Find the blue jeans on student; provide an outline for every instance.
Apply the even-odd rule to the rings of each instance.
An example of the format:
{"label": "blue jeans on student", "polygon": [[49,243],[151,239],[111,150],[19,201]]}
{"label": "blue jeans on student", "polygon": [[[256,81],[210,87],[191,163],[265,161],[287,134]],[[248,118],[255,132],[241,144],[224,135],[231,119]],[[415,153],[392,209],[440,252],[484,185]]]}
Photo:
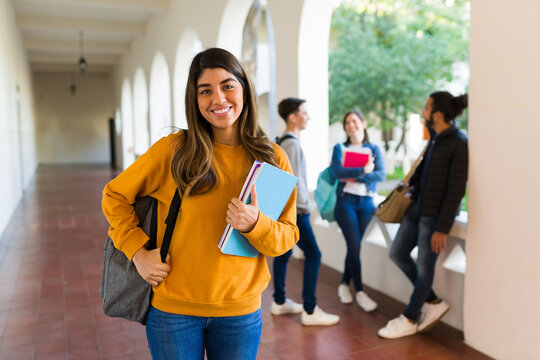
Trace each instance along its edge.
{"label": "blue jeans on student", "polygon": [[[419,216],[419,202],[417,199],[406,213],[390,249],[390,258],[404,273],[412,283],[414,287],[409,303],[403,314],[408,318],[412,320],[417,320],[424,302],[436,300],[437,296],[432,289],[436,261],[438,256],[431,248],[431,238],[435,227],[436,221],[435,217]],[[418,245],[418,256],[416,264],[411,257],[410,252]]]}
{"label": "blue jeans on student", "polygon": [[[304,304],[304,308],[307,313],[312,313],[316,305],[316,299],[315,295],[319,269],[321,261],[321,253],[319,249],[311,226],[309,214],[297,214],[297,225],[299,229],[299,240],[297,244],[304,253],[305,260],[304,264],[303,281],[303,288],[302,295]],[[284,254],[275,258],[273,262],[274,300],[276,303],[281,304],[285,302],[285,282],[287,266],[288,261],[292,253],[292,249]]]}
{"label": "blue jeans on student", "polygon": [[375,205],[371,196],[359,196],[344,192],[342,192],[338,197],[335,210],[335,218],[343,233],[347,247],[343,277],[341,282],[348,285],[352,277],[354,286],[356,291],[363,291],[360,256],[361,242],[362,238],[375,210]]}
{"label": "blue jeans on student", "polygon": [[262,314],[260,309],[250,314],[238,316],[224,317],[204,317],[181,315],[164,312],[151,306],[149,313],[146,328],[146,332],[151,355],[153,360],[171,360],[175,359],[188,360],[203,360],[205,350],[208,359],[232,360],[241,359],[256,359],[262,326]]}

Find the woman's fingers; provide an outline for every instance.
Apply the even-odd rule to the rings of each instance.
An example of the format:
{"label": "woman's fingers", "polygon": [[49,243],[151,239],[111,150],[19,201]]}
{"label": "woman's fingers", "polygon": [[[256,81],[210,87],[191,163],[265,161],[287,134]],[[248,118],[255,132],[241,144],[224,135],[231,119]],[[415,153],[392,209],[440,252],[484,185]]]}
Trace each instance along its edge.
{"label": "woman's fingers", "polygon": [[[157,265],[156,270],[156,271],[160,271],[168,274],[171,268],[169,263],[162,263],[161,262]],[[170,257],[168,254],[168,256],[170,262]],[[166,261],[167,262],[167,258]]]}
{"label": "woman's fingers", "polygon": [[229,204],[229,206],[226,213],[227,215],[228,216],[232,218],[236,216],[238,213],[238,209],[233,206],[235,205]]}
{"label": "woman's fingers", "polygon": [[159,272],[158,272],[149,276],[148,279],[145,279],[147,282],[154,286],[156,286],[162,282],[168,275],[168,272],[161,271]]}
{"label": "woman's fingers", "polygon": [[259,210],[257,202],[257,196],[254,185],[251,190],[252,202],[249,204],[245,204],[237,198],[233,198],[229,204],[226,214],[226,222],[234,228],[243,232],[251,231],[257,221],[258,217]]}
{"label": "woman's fingers", "polygon": [[155,277],[166,278],[168,276],[168,272],[164,271],[158,271],[156,272],[151,276]]}
{"label": "woman's fingers", "polygon": [[256,190],[256,186],[254,184],[251,189],[251,201],[250,205],[252,205],[258,207],[258,202]]}
{"label": "woman's fingers", "polygon": [[238,211],[244,208],[245,206],[246,205],[237,198],[233,198],[229,204],[228,208],[233,211]]}
{"label": "woman's fingers", "polygon": [[147,250],[143,248],[137,252],[133,258],[137,270],[144,280],[153,286],[156,286],[166,278],[171,268],[169,264],[170,260],[170,256],[168,256],[165,263],[161,263],[160,249]]}
{"label": "woman's fingers", "polygon": [[164,277],[155,276],[150,279],[154,286],[156,286],[156,285],[161,283],[164,279]]}

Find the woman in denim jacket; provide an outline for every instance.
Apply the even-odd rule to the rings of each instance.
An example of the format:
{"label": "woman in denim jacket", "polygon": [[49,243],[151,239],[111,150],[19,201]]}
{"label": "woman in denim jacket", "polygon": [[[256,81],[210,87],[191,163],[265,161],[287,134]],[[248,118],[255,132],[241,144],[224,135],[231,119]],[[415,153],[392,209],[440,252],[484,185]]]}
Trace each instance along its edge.
{"label": "woman in denim jacket", "polygon": [[[361,273],[360,252],[361,240],[375,210],[373,196],[376,192],[376,184],[385,178],[384,160],[383,155],[379,147],[369,142],[367,131],[367,123],[361,111],[349,111],[343,119],[343,127],[348,137],[344,144],[337,144],[333,150],[331,169],[334,176],[340,181],[337,191],[338,197],[335,210],[335,218],[343,233],[347,247],[347,252],[345,260],[345,267],[341,283],[338,288],[338,295],[342,303],[349,304],[353,302],[353,298],[349,288],[349,283],[352,277],[356,293],[355,297],[357,303],[364,311],[369,312],[377,309],[377,304],[363,290]],[[342,166],[342,148],[361,148],[371,153],[369,162],[363,167],[347,168]]]}

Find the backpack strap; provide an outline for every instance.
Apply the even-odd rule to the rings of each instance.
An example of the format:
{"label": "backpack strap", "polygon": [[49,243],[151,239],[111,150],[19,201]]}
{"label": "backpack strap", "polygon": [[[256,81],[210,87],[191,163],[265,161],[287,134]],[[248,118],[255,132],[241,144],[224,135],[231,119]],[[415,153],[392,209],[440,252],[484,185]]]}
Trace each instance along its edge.
{"label": "backpack strap", "polygon": [[168,215],[165,221],[166,225],[166,228],[160,252],[162,262],[164,262],[167,256],[171,241],[175,225],[178,215],[181,203],[181,199],[177,188],[175,192],[170,206]]}
{"label": "backpack strap", "polygon": [[149,248],[154,250],[157,246],[157,208],[158,202],[156,199],[152,199],[151,218],[150,227],[150,231],[149,238],[150,236]]}
{"label": "backpack strap", "polygon": [[428,142],[417,159],[416,159],[408,173],[405,177],[401,182],[403,184],[408,184],[409,181],[413,175],[420,163],[423,159],[423,157],[428,148],[430,144],[430,140]]}
{"label": "backpack strap", "polygon": [[[166,228],[160,252],[161,257],[161,261],[164,262],[167,256],[175,226],[179,212],[181,204],[181,198],[177,187],[175,192],[169,208],[169,212],[165,221],[166,225]],[[187,129],[183,130],[185,136],[187,137]]]}
{"label": "backpack strap", "polygon": [[276,137],[276,141],[275,142],[279,145],[281,145],[282,142],[288,139],[293,138],[294,138],[294,136],[290,134],[285,134],[284,136],[280,137]]}

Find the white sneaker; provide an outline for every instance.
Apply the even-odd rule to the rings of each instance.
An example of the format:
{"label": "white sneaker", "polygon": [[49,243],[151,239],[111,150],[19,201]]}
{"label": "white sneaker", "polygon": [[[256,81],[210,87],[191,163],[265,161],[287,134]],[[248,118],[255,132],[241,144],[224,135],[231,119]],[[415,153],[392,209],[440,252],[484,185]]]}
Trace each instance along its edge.
{"label": "white sneaker", "polygon": [[447,313],[450,307],[447,303],[441,300],[440,302],[435,304],[427,303],[423,305],[421,314],[420,319],[418,322],[418,331],[421,332],[429,330],[433,326]]}
{"label": "white sneaker", "polygon": [[378,304],[374,301],[363,291],[360,291],[356,293],[356,299],[357,303],[364,311],[369,312],[373,311],[377,308]]}
{"label": "white sneaker", "polygon": [[339,316],[331,314],[325,312],[318,306],[316,306],[312,314],[309,314],[305,311],[302,312],[301,321],[302,325],[307,326],[328,326],[337,324],[341,318]]}
{"label": "white sneaker", "polygon": [[402,314],[400,316],[394,319],[389,321],[385,327],[378,330],[377,334],[381,337],[389,339],[395,339],[415,334],[417,333],[417,324],[412,322]]}
{"label": "white sneaker", "polygon": [[270,312],[274,315],[293,314],[302,313],[303,309],[303,305],[295,302],[290,299],[286,299],[284,303],[280,305],[278,304],[274,301],[272,302]]}
{"label": "white sneaker", "polygon": [[353,302],[353,298],[348,285],[344,284],[340,284],[338,287],[338,296],[341,303],[346,304],[350,304]]}

